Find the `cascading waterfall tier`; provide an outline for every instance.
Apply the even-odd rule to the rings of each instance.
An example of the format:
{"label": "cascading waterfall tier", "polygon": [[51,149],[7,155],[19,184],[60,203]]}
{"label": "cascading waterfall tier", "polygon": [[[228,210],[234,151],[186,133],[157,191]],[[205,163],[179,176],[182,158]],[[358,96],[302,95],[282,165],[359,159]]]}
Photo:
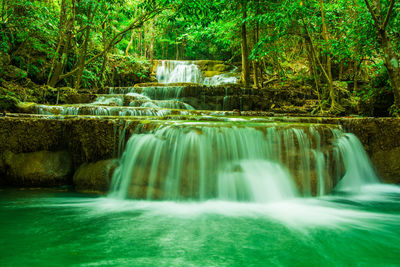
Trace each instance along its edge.
{"label": "cascading waterfall tier", "polygon": [[[274,124],[251,127],[231,125],[183,123],[164,125],[148,133],[133,135],[129,140],[119,166],[113,174],[111,197],[124,198],[179,200],[201,200],[216,199],[233,201],[266,202],[282,200],[299,196],[325,195],[345,176],[344,183],[347,175],[357,175],[361,179],[360,183],[372,183],[378,181],[373,179],[362,179],[362,168],[369,164],[365,157],[355,157],[364,150],[354,135],[344,133],[336,128],[332,130],[323,126],[310,125],[296,126]],[[350,157],[354,162],[348,163]]]}
{"label": "cascading waterfall tier", "polygon": [[155,72],[158,82],[166,84],[175,83],[193,83],[209,85],[210,86],[215,85],[230,84],[234,84],[238,82],[237,73],[237,68],[235,68],[231,71],[227,73],[216,75],[212,77],[205,77],[195,61],[189,61],[165,60],[158,62]]}
{"label": "cascading waterfall tier", "polygon": [[109,94],[98,96],[95,101],[90,104],[66,105],[59,105],[55,106],[47,105],[36,105],[34,109],[35,113],[45,115],[81,115],[104,116],[163,116],[172,114],[172,109],[187,110],[194,110],[193,106],[180,101],[181,94],[183,87],[175,86],[164,87],[156,86],[154,87],[139,87],[117,88],[109,88]]}

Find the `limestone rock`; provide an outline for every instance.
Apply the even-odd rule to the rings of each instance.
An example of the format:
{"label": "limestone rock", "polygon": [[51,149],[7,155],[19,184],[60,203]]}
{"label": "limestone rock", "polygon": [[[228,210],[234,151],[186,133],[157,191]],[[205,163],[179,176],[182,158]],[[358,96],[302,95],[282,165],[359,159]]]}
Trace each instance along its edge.
{"label": "limestone rock", "polygon": [[400,182],[399,173],[400,175],[400,147],[396,147],[385,151],[381,150],[377,151],[372,155],[371,159],[374,165],[377,169],[378,175],[382,178],[384,182],[388,183],[399,184]]}
{"label": "limestone rock", "polygon": [[106,193],[109,189],[113,172],[117,166],[118,162],[115,160],[104,160],[93,163],[83,163],[75,173],[73,179],[73,183],[77,191],[83,192],[87,192]]}
{"label": "limestone rock", "polygon": [[29,153],[25,153],[15,154],[9,151],[4,151],[1,156],[0,173],[6,174],[7,180],[7,184],[29,186],[39,186],[48,187],[60,185],[66,185],[70,183],[69,178],[72,171],[72,162],[70,154],[65,151],[54,152],[44,151]]}

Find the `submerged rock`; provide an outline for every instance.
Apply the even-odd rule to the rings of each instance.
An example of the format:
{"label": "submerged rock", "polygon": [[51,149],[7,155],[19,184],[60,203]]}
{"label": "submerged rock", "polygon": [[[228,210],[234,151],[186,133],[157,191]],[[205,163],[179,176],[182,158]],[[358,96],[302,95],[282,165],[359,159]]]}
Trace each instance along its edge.
{"label": "submerged rock", "polygon": [[8,184],[28,186],[37,186],[48,187],[69,184],[69,179],[73,170],[72,167],[72,160],[70,154],[65,151],[54,152],[46,151],[42,151],[30,153],[25,153],[15,154],[9,151],[4,151],[0,157],[0,172],[6,175]]}

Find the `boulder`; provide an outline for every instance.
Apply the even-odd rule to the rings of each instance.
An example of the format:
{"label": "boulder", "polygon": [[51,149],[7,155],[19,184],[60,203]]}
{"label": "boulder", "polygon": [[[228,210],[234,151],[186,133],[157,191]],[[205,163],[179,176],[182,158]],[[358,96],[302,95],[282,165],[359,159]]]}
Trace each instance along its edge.
{"label": "boulder", "polygon": [[52,152],[48,151],[44,151],[29,153],[25,153],[15,154],[9,151],[4,151],[0,157],[0,173],[5,174],[6,180],[6,184],[13,185],[34,186],[49,187],[61,185],[66,185],[70,184],[69,178],[73,170],[71,157],[69,153],[65,151]]}
{"label": "boulder", "polygon": [[85,163],[81,165],[75,173],[73,177],[73,183],[76,191],[83,192],[105,193],[109,191],[112,176],[115,169],[118,165],[118,160],[103,160],[93,163]]}

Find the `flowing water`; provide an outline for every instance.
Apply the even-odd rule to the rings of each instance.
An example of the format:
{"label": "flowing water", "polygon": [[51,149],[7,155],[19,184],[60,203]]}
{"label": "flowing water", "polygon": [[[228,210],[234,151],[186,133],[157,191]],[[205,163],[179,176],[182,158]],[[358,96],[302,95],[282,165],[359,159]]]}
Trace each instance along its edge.
{"label": "flowing water", "polygon": [[[381,184],[360,142],[354,134],[344,132],[338,125],[323,125],[308,123],[283,123],[271,118],[254,118],[218,117],[210,112],[201,120],[154,120],[146,124],[139,124],[131,136],[126,136],[128,121],[119,128],[119,167],[114,171],[111,188],[107,198],[60,191],[0,189],[0,266],[399,266],[400,259],[400,187]],[[110,88],[108,95],[100,95],[92,104],[56,106],[36,105],[36,113],[49,115],[100,116],[162,116],[194,112],[190,106],[181,101],[181,86]],[[194,62],[162,62],[157,69],[158,80],[163,83],[180,82],[205,82]]]}
{"label": "flowing water", "polygon": [[209,85],[236,84],[238,81],[238,75],[236,66],[232,71],[227,73],[211,76],[213,77],[205,77],[199,67],[195,61],[182,61],[164,60],[159,62],[157,66],[155,71],[157,80],[161,83],[167,84],[172,83],[193,83]]}
{"label": "flowing water", "polygon": [[163,125],[150,132],[133,135],[129,140],[119,168],[114,172],[111,196],[123,199],[130,197],[136,198],[174,200],[188,199],[197,200],[219,199],[231,201],[266,202],[283,200],[299,196],[322,195],[326,192],[330,192],[337,182],[341,183],[336,190],[356,190],[363,185],[379,183],[361,144],[354,135],[344,133],[336,127],[330,129],[316,125],[253,124],[250,128],[248,123],[203,123],[183,122]]}
{"label": "flowing water", "polygon": [[400,188],[395,186],[375,185],[362,188],[358,193],[307,199],[295,199],[265,204],[231,202],[214,200],[203,202],[164,202],[119,200],[107,198],[97,198],[71,193],[3,190],[0,195],[0,266],[7,266],[398,266],[400,259]]}

